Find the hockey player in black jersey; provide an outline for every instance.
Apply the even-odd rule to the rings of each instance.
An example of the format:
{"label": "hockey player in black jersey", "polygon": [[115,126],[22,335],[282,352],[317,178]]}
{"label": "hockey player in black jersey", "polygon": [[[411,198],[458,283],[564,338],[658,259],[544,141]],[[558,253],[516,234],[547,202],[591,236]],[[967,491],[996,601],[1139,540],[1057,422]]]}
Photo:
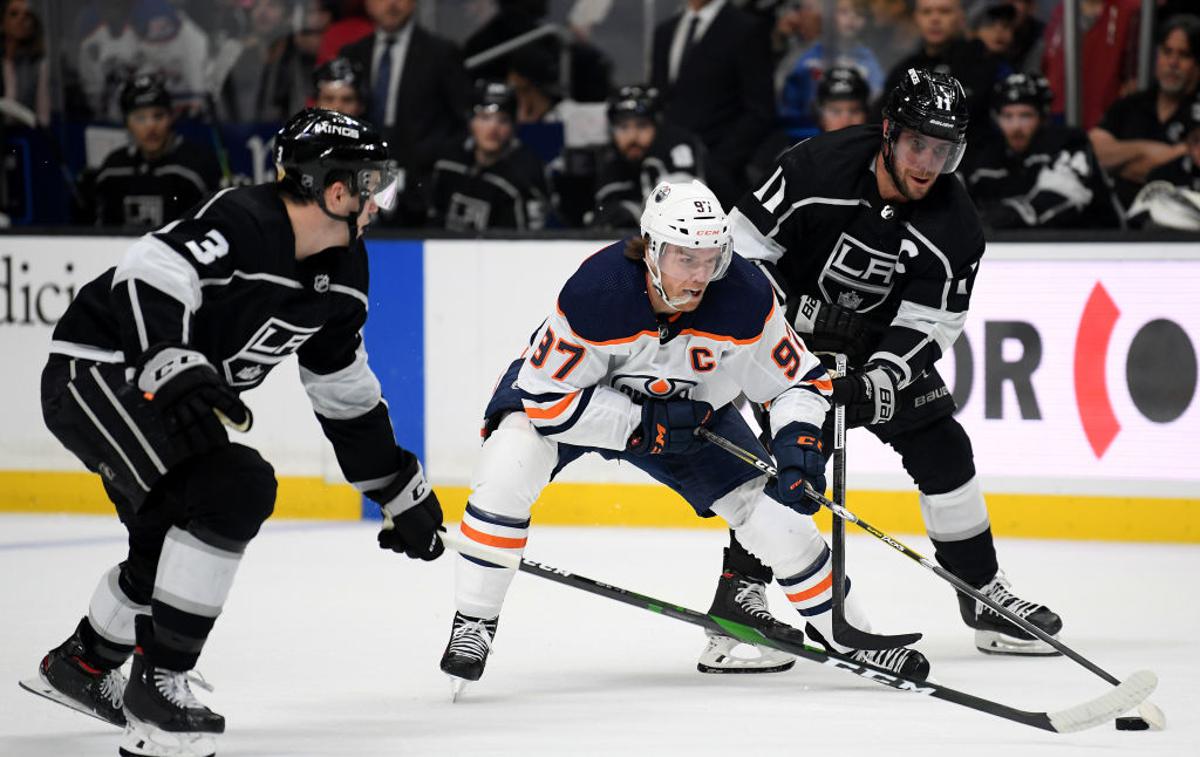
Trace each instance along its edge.
{"label": "hockey player in black jersey", "polygon": [[155,74],[141,74],[130,79],[121,90],[120,101],[131,143],[109,154],[93,180],[90,192],[94,197],[97,224],[109,226],[159,226],[178,217],[219,186],[220,170],[211,149],[185,140],[172,129],[171,97],[161,77]]}
{"label": "hockey player in black jersey", "polygon": [[679,128],[661,121],[658,91],[651,87],[636,85],[622,88],[607,101],[607,116],[612,142],[602,158],[597,175],[593,214],[587,220],[591,228],[636,228],[639,223],[645,199],[661,181],[685,182],[693,178],[707,182],[707,163],[706,148],[698,138]]}
{"label": "hockey player in black jersey", "polygon": [[540,158],[513,136],[517,103],[512,88],[500,82],[479,82],[476,88],[473,110],[469,123],[470,135],[465,142],[449,146],[436,160],[430,184],[430,213],[435,225],[452,231],[481,231],[489,229],[542,229],[550,209],[549,191],[544,166]]}
{"label": "hockey player in black jersey", "polygon": [[961,174],[985,226],[999,229],[1022,228],[1114,228],[1121,225],[1122,215],[1085,133],[1080,129],[1053,124],[1048,121],[1048,111],[1053,95],[1045,78],[1039,75],[1019,73],[1008,76],[996,85],[993,96],[992,113],[1000,134],[970,153]]}
{"label": "hockey player in black jersey", "polygon": [[[819,353],[847,353],[851,370],[847,377],[834,380],[834,402],[845,405],[848,427],[864,426],[896,451],[919,490],[921,511],[938,560],[948,570],[1052,635],[1061,629],[1061,619],[1047,607],[1015,597],[998,565],[985,502],[975,472],[970,439],[953,416],[955,404],[934,364],[961,333],[985,243],[977,215],[961,183],[946,175],[956,170],[966,143],[967,110],[961,85],[951,76],[910,69],[886,98],[883,126],[865,125],[813,137],[786,152],[766,182],[743,197],[729,216],[738,252],[760,262],[786,301],[787,315],[810,349]],[[732,537],[711,612],[724,617],[761,624],[762,587],[772,575]],[[977,648],[988,653],[1054,654],[1053,650],[975,601],[958,597],[962,618],[975,632]],[[713,637],[701,657],[700,668],[721,673],[730,645],[727,637]],[[766,654],[762,667],[777,667]]]}
{"label": "hockey player in black jersey", "polygon": [[[222,190],[178,220],[135,241],[120,264],[83,287],[56,327],[41,385],[46,426],[91,470],[97,473],[129,534],[129,556],[102,576],[86,614],[69,639],[46,655],[28,689],[126,728],[121,755],[211,755],[225,721],[192,696],[189,676],[230,590],[242,553],[273,509],[277,485],[272,467],[252,448],[230,441],[226,429],[248,430],[252,416],[238,394],[261,383],[271,369],[294,352],[314,411],[348,481],[380,506],[392,525],[379,533],[379,546],[429,561],[441,555],[441,509],[415,455],[397,445],[378,381],[367,364],[361,333],[368,312],[367,259],[359,237],[378,209],[394,204],[396,185],[386,145],[366,122],[315,108],[293,117],[275,137],[278,183]],[[132,674],[126,685],[119,668],[132,654]]]}

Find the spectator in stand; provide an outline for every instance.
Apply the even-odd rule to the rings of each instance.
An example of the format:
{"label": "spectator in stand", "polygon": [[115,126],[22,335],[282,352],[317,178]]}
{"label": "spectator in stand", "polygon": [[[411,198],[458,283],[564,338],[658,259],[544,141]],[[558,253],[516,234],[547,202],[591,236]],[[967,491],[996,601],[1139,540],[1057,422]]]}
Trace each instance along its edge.
{"label": "spectator in stand", "polygon": [[465,141],[448,147],[437,158],[430,184],[430,216],[435,226],[455,231],[475,232],[493,229],[540,229],[545,226],[550,205],[544,164],[514,137],[516,98],[511,88],[500,82],[480,82],[477,86],[469,127],[470,135]]}
{"label": "spectator in stand", "polygon": [[[1095,126],[1109,107],[1121,96],[1133,90],[1136,85],[1138,24],[1140,0],[1079,0],[1080,50],[1082,90],[1081,126],[1086,130]],[[1062,8],[1061,1],[1055,10],[1045,31],[1045,45],[1040,67],[1055,94],[1050,114],[1059,119],[1065,116],[1065,62]]]}
{"label": "spectator in stand", "polygon": [[186,13],[169,0],[138,0],[133,17],[139,43],[135,63],[138,71],[152,70],[160,73],[172,98],[176,112],[191,114],[198,112],[204,105],[209,83],[205,76],[209,58],[209,39],[201,27]]}
{"label": "spectator in stand", "polygon": [[916,0],[914,17],[921,36],[921,43],[917,50],[899,62],[889,74],[884,91],[892,91],[907,74],[909,69],[923,69],[952,75],[962,84],[967,98],[969,111],[968,144],[977,143],[990,129],[988,115],[991,92],[996,82],[1003,77],[1005,64],[999,57],[989,52],[981,40],[964,38],[964,15],[960,0]]}
{"label": "spectator in stand", "polygon": [[1114,228],[1121,226],[1121,213],[1083,130],[1050,123],[1048,109],[1053,96],[1045,78],[1039,74],[1011,74],[996,86],[993,101],[993,115],[1000,135],[970,153],[961,175],[986,227],[999,229],[1028,228]]}
{"label": "spectator in stand", "polygon": [[217,188],[221,174],[211,149],[185,141],[173,131],[172,100],[162,77],[156,74],[141,74],[128,81],[122,91],[120,99],[131,143],[107,156],[94,180],[94,192],[97,224],[108,226],[145,226],[157,228],[174,219]]}
{"label": "spectator in stand", "polygon": [[[481,27],[469,36],[463,46],[464,57],[468,58],[535,29],[545,24],[549,8],[548,0],[498,0],[498,11]],[[604,102],[612,88],[612,63],[608,56],[585,39],[586,29],[571,27],[572,37],[568,43],[570,70],[569,92],[561,94],[579,102]],[[513,58],[523,52],[538,51],[557,62],[561,56],[563,41],[553,36],[548,36],[506,56],[498,58],[472,70],[472,75],[487,80],[504,80],[513,67]]]}
{"label": "spectator in stand", "polygon": [[920,36],[912,17],[913,11],[913,0],[870,0],[870,21],[864,34],[864,42],[876,55],[884,71],[889,71],[920,42]]}
{"label": "spectator in stand", "polygon": [[1187,151],[1176,160],[1160,165],[1149,173],[1147,183],[1158,181],[1165,181],[1177,187],[1182,187],[1191,191],[1200,192],[1200,96],[1187,108],[1184,132],[1184,141]]}
{"label": "spectator in stand", "polygon": [[359,65],[345,58],[335,58],[316,69],[313,74],[313,100],[316,107],[335,111],[358,118],[366,111],[365,75]]}
{"label": "spectator in stand", "polygon": [[772,28],[772,57],[776,81],[776,89],[780,91],[787,76],[795,66],[797,60],[821,34],[821,0],[788,0],[779,6]]}
{"label": "spectator in stand", "polygon": [[371,35],[343,48],[340,55],[355,62],[367,73],[368,119],[384,133],[393,159],[399,164],[403,187],[391,223],[402,225],[421,225],[427,215],[423,187],[432,166],[432,156],[447,139],[460,140],[466,133],[466,116],[471,107],[472,89],[457,48],[454,44],[425,30],[413,18],[417,0],[366,0],[366,10],[375,27]]}
{"label": "spectator in stand", "polygon": [[1008,0],[979,0],[972,8],[968,18],[968,24],[973,36],[982,42],[987,51],[1003,61],[1004,76],[1012,72],[1008,63],[1012,59],[1017,13],[1016,7]]}
{"label": "spectator in stand", "polygon": [[706,150],[698,138],[674,126],[661,122],[657,89],[640,85],[621,88],[608,102],[607,116],[610,127],[611,143],[600,163],[594,201],[594,212],[586,220],[588,227],[626,229],[638,227],[647,195],[662,181],[686,182],[696,179],[705,182]]}
{"label": "spectator in stand", "polygon": [[561,93],[560,74],[558,59],[551,51],[542,47],[532,46],[515,52],[506,58],[508,68],[506,76],[502,77],[513,90],[516,100],[516,110],[515,119],[517,124],[556,123],[564,121],[559,106],[564,100]]}
{"label": "spectator in stand", "polygon": [[684,10],[658,26],[654,31],[651,84],[663,95],[663,119],[696,134],[708,148],[712,166],[730,179],[728,189],[717,197],[730,208],[746,187],[746,168],[760,142],[769,134],[775,120],[769,29],[757,19],[722,0],[688,0]]}
{"label": "spectator in stand", "polygon": [[348,0],[340,3],[333,3],[334,20],[322,34],[317,56],[317,64],[321,65],[339,56],[342,49],[371,35],[374,31],[374,23],[366,16],[364,0]]}
{"label": "spectator in stand", "polygon": [[1154,168],[1182,157],[1187,151],[1184,134],[1190,104],[1200,85],[1200,16],[1180,15],[1172,18],[1164,28],[1159,40],[1155,61],[1155,82],[1150,88],[1124,97],[1111,106],[1098,126],[1090,130],[1089,137],[1101,165],[1116,177],[1117,196],[1127,209],[1140,187]]}
{"label": "spectator in stand", "polygon": [[[797,61],[784,83],[780,96],[779,114],[782,123],[792,138],[803,138],[818,133],[815,106],[815,93],[825,68],[827,51],[822,41],[812,44]],[[835,20],[837,38],[835,66],[857,68],[868,83],[872,93],[877,94],[883,86],[884,74],[873,52],[859,40],[866,23],[867,0],[837,0]]]}
{"label": "spectator in stand", "polygon": [[3,49],[1,57],[3,61],[2,82],[2,96],[12,99],[32,111],[41,125],[48,125],[50,117],[49,69],[43,29],[40,18],[30,7],[29,0],[6,0],[3,4]]}
{"label": "spectator in stand", "polygon": [[1017,13],[1013,29],[1013,40],[1008,61],[1014,71],[1019,72],[1035,70],[1040,64],[1042,57],[1043,41],[1046,24],[1034,15],[1035,8],[1033,0],[1010,0]]}
{"label": "spectator in stand", "polygon": [[[283,121],[302,104],[290,102],[289,72],[296,70],[294,59],[297,53],[291,42],[287,0],[252,0],[247,34],[239,40],[231,40],[218,52],[218,59],[214,66],[215,80],[220,82],[217,105],[220,118],[225,121],[244,122]],[[307,78],[303,89],[307,92]]]}
{"label": "spectator in stand", "polygon": [[77,21],[80,37],[77,65],[72,72],[78,76],[79,96],[69,98],[78,104],[72,108],[71,115],[84,118],[101,119],[117,122],[121,120],[119,98],[122,85],[135,71],[140,42],[132,21],[134,0],[97,0],[81,10]]}

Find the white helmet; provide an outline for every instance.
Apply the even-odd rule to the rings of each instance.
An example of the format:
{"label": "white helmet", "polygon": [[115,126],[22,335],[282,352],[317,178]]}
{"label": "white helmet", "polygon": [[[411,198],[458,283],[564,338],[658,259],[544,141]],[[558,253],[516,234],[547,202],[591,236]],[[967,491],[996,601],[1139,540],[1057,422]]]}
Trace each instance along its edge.
{"label": "white helmet", "polygon": [[732,237],[727,219],[720,203],[710,189],[694,178],[689,182],[661,181],[647,198],[641,221],[641,232],[647,244],[647,264],[654,286],[667,305],[673,308],[687,301],[672,302],[663,289],[659,262],[666,243],[686,249],[719,248],[719,258],[709,282],[723,277],[729,268],[732,256]]}

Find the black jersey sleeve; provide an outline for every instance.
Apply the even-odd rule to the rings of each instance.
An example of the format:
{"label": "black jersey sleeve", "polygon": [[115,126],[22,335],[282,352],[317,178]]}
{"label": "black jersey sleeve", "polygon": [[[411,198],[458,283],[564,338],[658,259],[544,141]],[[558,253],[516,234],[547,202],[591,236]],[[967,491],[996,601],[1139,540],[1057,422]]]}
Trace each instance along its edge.
{"label": "black jersey sleeve", "polygon": [[238,260],[260,249],[252,229],[238,223],[237,215],[226,206],[209,210],[227,190],[223,190],[184,218],[143,236],[133,243],[115,269],[110,296],[127,362],[135,363],[140,355],[154,345],[166,343],[189,344],[192,318],[202,305],[204,284],[231,278],[238,267]]}
{"label": "black jersey sleeve", "polygon": [[[786,151],[763,184],[742,196],[729,216],[731,230],[736,241],[737,252],[746,258],[777,263],[788,249],[798,248],[800,215],[794,212],[806,202],[811,202],[816,193],[810,178],[817,176],[807,143],[801,143]],[[854,199],[847,201],[856,205],[858,200]]]}
{"label": "black jersey sleeve", "polygon": [[337,283],[330,289],[335,300],[332,318],[298,350],[301,380],[324,434],[331,444],[343,475],[359,491],[380,504],[385,504],[382,492],[401,475],[412,475],[418,462],[414,454],[397,445],[386,404],[383,400],[380,383],[368,364],[362,334],[367,315],[366,274],[361,277],[361,287]]}
{"label": "black jersey sleeve", "polygon": [[919,217],[905,224],[910,236],[903,241],[898,269],[903,266],[902,298],[895,317],[884,331],[870,360],[886,363],[894,368],[900,377],[898,388],[906,386],[927,370],[953,345],[965,324],[976,274],[986,244],[976,213],[960,184],[947,182],[955,201],[939,216],[945,224],[925,223]]}

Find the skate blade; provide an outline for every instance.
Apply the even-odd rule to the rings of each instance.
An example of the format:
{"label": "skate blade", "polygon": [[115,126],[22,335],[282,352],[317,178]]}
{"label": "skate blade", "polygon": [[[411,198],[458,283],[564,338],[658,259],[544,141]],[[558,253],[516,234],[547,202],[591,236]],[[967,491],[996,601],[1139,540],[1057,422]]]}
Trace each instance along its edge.
{"label": "skate blade", "polygon": [[467,684],[471,682],[466,679],[451,675],[450,677],[451,695],[451,703],[457,702],[462,693],[465,691]]}
{"label": "skate blade", "polygon": [[702,673],[711,674],[763,674],[783,672],[792,668],[796,662],[794,658],[772,648],[753,645],[746,645],[758,651],[758,657],[748,657],[735,654],[735,649],[743,643],[729,637],[719,637],[713,636],[703,651],[697,664],[697,670]]}
{"label": "skate blade", "polygon": [[214,757],[216,750],[215,734],[198,732],[169,732],[143,722],[132,716],[126,711],[127,723],[118,753],[124,757]]}
{"label": "skate blade", "polygon": [[120,728],[125,726],[120,723],[115,723],[86,708],[74,700],[60,693],[40,677],[19,681],[18,685],[23,689],[31,693],[62,705],[82,714],[92,717],[102,722]]}
{"label": "skate blade", "polygon": [[976,649],[985,654],[1007,656],[1061,656],[1060,652],[1048,644],[1038,639],[1019,639],[992,631],[976,630],[975,637]]}

